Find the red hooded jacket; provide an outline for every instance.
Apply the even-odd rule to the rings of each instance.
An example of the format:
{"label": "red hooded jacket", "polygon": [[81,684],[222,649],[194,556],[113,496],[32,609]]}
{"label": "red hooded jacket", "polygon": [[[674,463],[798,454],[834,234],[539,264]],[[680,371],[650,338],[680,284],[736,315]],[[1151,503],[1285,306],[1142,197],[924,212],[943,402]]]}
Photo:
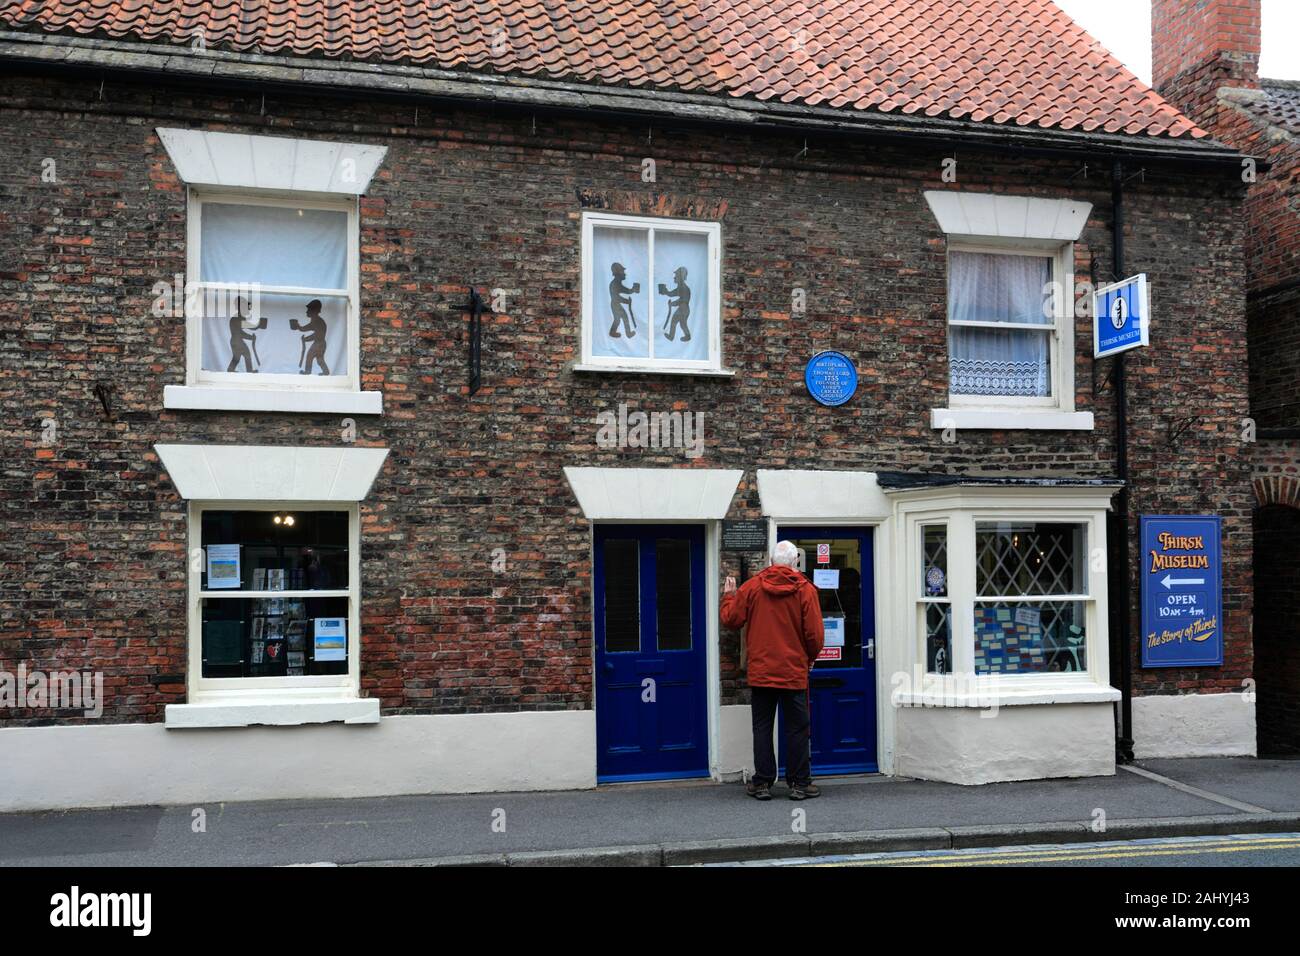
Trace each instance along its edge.
{"label": "red hooded jacket", "polygon": [[773,564],[748,581],[732,594],[724,595],[721,606],[721,618],[724,626],[735,630],[747,625],[748,665],[748,683],[753,686],[800,690],[808,687],[809,667],[821,651],[824,639],[823,623],[817,590],[809,580],[793,568]]}

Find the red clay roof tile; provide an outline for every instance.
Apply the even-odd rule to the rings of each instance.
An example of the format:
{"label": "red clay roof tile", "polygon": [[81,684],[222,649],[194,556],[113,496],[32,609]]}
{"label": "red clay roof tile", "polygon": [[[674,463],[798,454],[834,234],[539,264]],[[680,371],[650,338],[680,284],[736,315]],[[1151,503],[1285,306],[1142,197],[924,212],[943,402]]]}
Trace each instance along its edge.
{"label": "red clay roof tile", "polygon": [[1049,0],[682,0],[0,0],[0,24],[15,29],[189,45],[200,35],[208,48],[389,62],[741,97],[1062,129],[1103,129],[1135,135],[1200,138],[1208,135],[1141,82]]}

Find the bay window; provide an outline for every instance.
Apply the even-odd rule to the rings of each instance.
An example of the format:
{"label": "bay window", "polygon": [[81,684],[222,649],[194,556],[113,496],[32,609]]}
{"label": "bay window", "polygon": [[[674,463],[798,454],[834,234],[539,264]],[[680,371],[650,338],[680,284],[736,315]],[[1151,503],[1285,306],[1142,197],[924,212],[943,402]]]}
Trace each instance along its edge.
{"label": "bay window", "polygon": [[1071,488],[974,486],[955,489],[898,491],[912,620],[911,665],[935,690],[957,680],[968,691],[993,681],[1001,693],[1093,693],[1106,690],[1109,677],[1106,647],[1105,514],[1114,484]]}

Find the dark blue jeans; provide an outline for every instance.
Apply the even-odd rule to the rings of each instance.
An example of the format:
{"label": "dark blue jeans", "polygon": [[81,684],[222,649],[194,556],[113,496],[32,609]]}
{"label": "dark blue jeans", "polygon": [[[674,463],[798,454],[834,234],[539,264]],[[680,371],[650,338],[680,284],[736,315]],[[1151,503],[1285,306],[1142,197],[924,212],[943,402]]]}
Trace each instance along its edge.
{"label": "dark blue jeans", "polygon": [[811,782],[809,738],[810,721],[807,690],[793,690],[764,687],[751,687],[752,724],[754,739],[754,782],[770,784],[776,782],[777,764],[773,744],[773,728],[779,703],[785,721],[786,780],[791,787],[804,786]]}

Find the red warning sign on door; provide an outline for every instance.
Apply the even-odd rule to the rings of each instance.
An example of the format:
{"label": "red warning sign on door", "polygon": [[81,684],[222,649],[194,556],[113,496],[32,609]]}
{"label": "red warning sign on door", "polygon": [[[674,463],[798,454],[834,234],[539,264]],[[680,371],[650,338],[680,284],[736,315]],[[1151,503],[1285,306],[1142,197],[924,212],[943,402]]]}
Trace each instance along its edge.
{"label": "red warning sign on door", "polygon": [[838,661],[842,659],[842,652],[843,648],[838,646],[832,647],[823,647],[816,660],[833,660]]}
{"label": "red warning sign on door", "polygon": [[817,564],[830,564],[830,543],[817,544]]}

